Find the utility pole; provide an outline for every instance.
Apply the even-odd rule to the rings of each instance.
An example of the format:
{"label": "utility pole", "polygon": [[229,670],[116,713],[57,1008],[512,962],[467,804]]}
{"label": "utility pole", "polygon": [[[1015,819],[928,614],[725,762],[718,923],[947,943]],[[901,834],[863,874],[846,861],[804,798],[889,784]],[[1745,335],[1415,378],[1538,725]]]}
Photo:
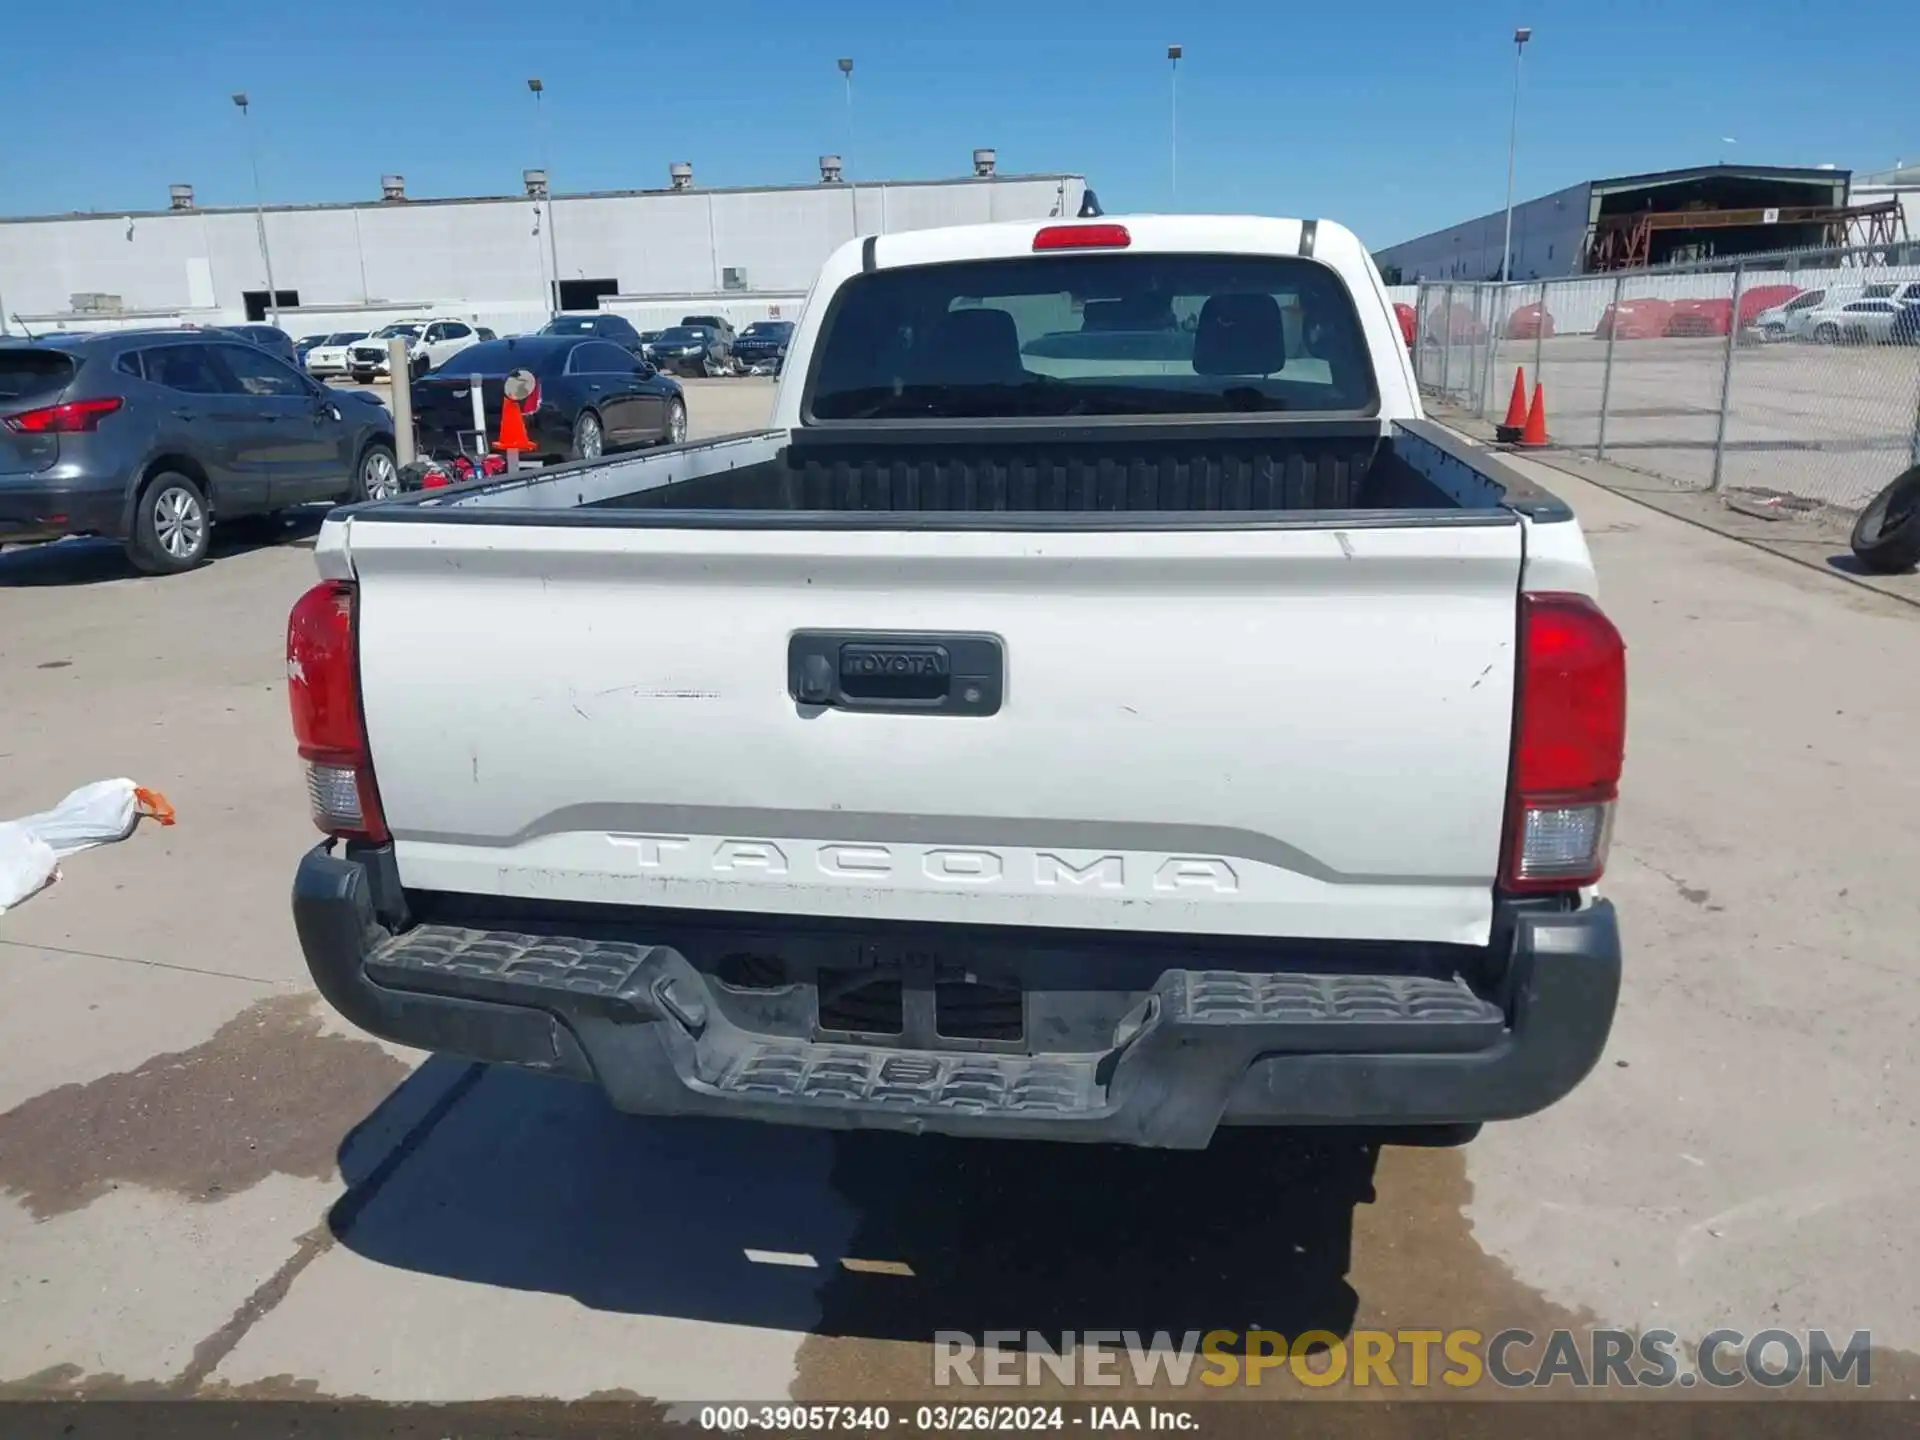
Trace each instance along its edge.
{"label": "utility pole", "polygon": [[1170,190],[1173,201],[1177,206],[1177,82],[1178,64],[1183,56],[1183,45],[1168,45],[1167,56],[1170,63]]}
{"label": "utility pole", "polygon": [[852,163],[854,159],[853,61],[852,57],[840,57],[837,61],[837,67],[845,81],[846,117],[846,142],[843,160],[850,196],[851,230],[853,236],[857,238],[860,230],[858,214],[857,183],[853,177]]}
{"label": "utility pole", "polygon": [[1513,32],[1516,49],[1516,65],[1510,129],[1509,161],[1507,181],[1504,242],[1499,272],[1502,282],[1510,280],[1512,245],[1513,194],[1517,145],[1517,124],[1521,77],[1521,63],[1525,45],[1533,36],[1529,27],[1519,27]]}
{"label": "utility pole", "polygon": [[527,87],[534,94],[536,105],[536,127],[542,166],[546,174],[546,223],[552,278],[552,290],[549,296],[551,316],[559,314],[561,277],[557,259],[557,228],[555,222],[556,201],[549,155],[550,148],[542,101],[545,86],[539,77],[527,79]]}
{"label": "utility pole", "polygon": [[264,213],[254,134],[250,123],[249,98],[247,92],[233,92],[231,100],[241,111],[247,138],[255,195],[258,238],[266,274],[269,323],[277,328],[280,323],[277,294],[264,218]]}

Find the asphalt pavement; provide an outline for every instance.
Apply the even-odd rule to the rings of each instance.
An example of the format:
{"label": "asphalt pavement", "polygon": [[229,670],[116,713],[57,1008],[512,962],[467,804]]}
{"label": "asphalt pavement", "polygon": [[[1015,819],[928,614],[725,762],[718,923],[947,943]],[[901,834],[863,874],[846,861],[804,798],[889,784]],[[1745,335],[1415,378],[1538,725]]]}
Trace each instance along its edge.
{"label": "asphalt pavement", "polygon": [[[177,578],[138,578],[113,547],[84,541],[0,556],[0,816],[42,809],[78,783],[125,774],[170,796],[180,823],[67,861],[61,881],[0,920],[0,1395],[143,1394],[481,1400],[501,1397],[832,1400],[929,1394],[935,1332],[1236,1329],[1666,1327],[1695,1338],[1718,1326],[1872,1331],[1876,1386],[1911,1393],[1920,1369],[1920,1256],[1909,1203],[1919,1181],[1920,993],[1915,977],[1920,611],[1550,471],[1538,472],[1580,512],[1632,660],[1629,770],[1608,882],[1629,946],[1626,988],[1607,1057],[1568,1101],[1455,1149],[1382,1145],[1354,1136],[1230,1131],[1200,1154],[914,1139],[617,1116],[591,1088],[416,1054],[356,1034],[313,993],[288,919],[289,879],[312,834],[287,728],[282,650],[285,610],[311,580],[311,523],[222,534],[213,565]],[[689,385],[695,435],[746,429],[764,416],[772,385],[745,380]]]}

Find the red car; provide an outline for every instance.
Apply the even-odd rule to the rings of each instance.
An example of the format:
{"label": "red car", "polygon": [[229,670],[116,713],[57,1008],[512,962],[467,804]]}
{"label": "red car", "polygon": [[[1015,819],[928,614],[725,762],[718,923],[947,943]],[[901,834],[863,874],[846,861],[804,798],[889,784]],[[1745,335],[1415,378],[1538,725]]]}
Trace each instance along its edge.
{"label": "red car", "polygon": [[1607,305],[1595,332],[1596,338],[1606,338],[1611,334],[1616,340],[1631,340],[1658,338],[1665,335],[1674,306],[1671,301],[1649,298],[1635,298]]}

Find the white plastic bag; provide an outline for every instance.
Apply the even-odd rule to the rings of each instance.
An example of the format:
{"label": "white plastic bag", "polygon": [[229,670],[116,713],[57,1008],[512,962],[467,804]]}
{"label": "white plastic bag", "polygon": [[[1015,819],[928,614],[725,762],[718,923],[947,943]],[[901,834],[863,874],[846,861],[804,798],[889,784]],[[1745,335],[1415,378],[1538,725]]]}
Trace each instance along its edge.
{"label": "white plastic bag", "polygon": [[0,824],[0,914],[58,878],[58,861],[82,850],[121,840],[130,835],[142,816],[152,817],[164,826],[174,824],[174,811],[161,794],[140,788],[131,780],[124,778],[93,783],[74,790],[51,810]]}

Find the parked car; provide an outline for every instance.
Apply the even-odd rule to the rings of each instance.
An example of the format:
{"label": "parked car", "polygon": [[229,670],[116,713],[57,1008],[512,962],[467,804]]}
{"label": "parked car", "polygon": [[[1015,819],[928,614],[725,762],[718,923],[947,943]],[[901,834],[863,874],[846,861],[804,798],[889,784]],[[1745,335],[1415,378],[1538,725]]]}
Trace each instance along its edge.
{"label": "parked car", "polygon": [[358,383],[367,384],[388,371],[387,339],[397,337],[407,340],[410,375],[415,378],[435,368],[473,344],[491,337],[491,331],[484,334],[466,321],[423,318],[392,323],[350,347],[348,360],[351,376]]}
{"label": "parked car", "polygon": [[302,336],[296,342],[295,348],[297,356],[303,365],[306,358],[313,348],[325,343],[328,337],[325,333]]}
{"label": "parked car", "polygon": [[659,368],[674,374],[711,377],[726,374],[732,369],[731,338],[721,332],[703,324],[683,324],[666,330],[647,348],[651,362]]}
{"label": "parked car", "polygon": [[1753,316],[1750,323],[1767,339],[1811,338],[1806,318],[1815,309],[1837,307],[1853,300],[1868,299],[1895,299],[1897,304],[1906,292],[1911,291],[1914,298],[1920,298],[1920,285],[1900,282],[1875,282],[1871,283],[1853,283],[1804,289],[1783,302],[1763,309]]}
{"label": "parked car", "polygon": [[1906,308],[1889,299],[1855,299],[1838,305],[1823,306],[1807,312],[1801,318],[1801,328],[1808,337],[1820,344],[1855,343],[1892,343],[1895,339],[1895,326]]}
{"label": "parked car", "polygon": [[736,367],[772,373],[787,353],[795,327],[792,321],[769,320],[752,322],[734,338],[731,354]]}
{"label": "parked car", "polygon": [[218,327],[223,333],[237,336],[268,351],[296,369],[300,369],[301,361],[292,338],[279,328],[263,324],[243,324]]}
{"label": "parked car", "polygon": [[618,344],[644,359],[642,334],[623,316],[606,312],[597,311],[584,313],[563,313],[555,316],[535,333],[543,335],[595,336]]}
{"label": "parked car", "polygon": [[34,541],[88,533],[120,540],[138,567],[157,574],[188,569],[204,560],[213,523],[314,501],[385,497],[397,489],[391,415],[374,395],[331,390],[257,345],[210,331],[157,330],[112,332],[0,349],[0,541]]}
{"label": "parked car", "polygon": [[[1552,1105],[1593,1069],[1607,1042],[1623,971],[1614,903],[1599,893],[1626,738],[1626,662],[1574,510],[1497,456],[1427,421],[1374,267],[1349,229],[1284,218],[1142,216],[933,229],[863,265],[858,240],[829,256],[765,429],[692,446],[449,487],[434,505],[395,500],[329,519],[315,542],[319,576],[288,619],[291,716],[321,841],[297,866],[293,924],[318,991],[352,1023],[392,1041],[600,1084],[615,1108],[829,1127],[1202,1149],[1223,1125],[1439,1127],[1429,1141]],[[1197,317],[1186,356],[1029,362],[1035,337],[1084,335],[1076,293],[1178,300]],[[583,1149],[565,1183],[589,1189],[605,1174]]]}
{"label": "parked car", "polygon": [[533,335],[500,339],[475,345],[458,355],[458,362],[414,382],[411,392],[419,447],[424,454],[450,458],[463,452],[462,435],[472,431],[471,378],[480,375],[487,436],[497,436],[505,378],[516,369],[532,372],[539,388],[524,418],[537,455],[553,459],[591,459],[611,450],[647,443],[685,440],[688,410],[679,384],[621,345],[595,337]]}
{"label": "parked car", "polygon": [[1903,304],[1900,315],[1896,316],[1889,331],[1889,339],[1892,343],[1908,345],[1920,344],[1920,299]]}
{"label": "parked car", "polygon": [[1617,340],[1633,340],[1661,338],[1666,334],[1674,303],[1664,299],[1644,297],[1622,300],[1617,304],[1608,304],[1595,331],[1597,338],[1613,338]]}
{"label": "parked car", "polygon": [[368,332],[356,330],[335,332],[320,338],[320,343],[306,351],[305,366],[308,373],[317,377],[346,374],[349,369],[348,351],[351,345],[367,338]]}
{"label": "parked car", "polygon": [[721,315],[692,315],[681,317],[680,326],[701,326],[720,332],[731,343],[735,335],[735,328],[730,320]]}

